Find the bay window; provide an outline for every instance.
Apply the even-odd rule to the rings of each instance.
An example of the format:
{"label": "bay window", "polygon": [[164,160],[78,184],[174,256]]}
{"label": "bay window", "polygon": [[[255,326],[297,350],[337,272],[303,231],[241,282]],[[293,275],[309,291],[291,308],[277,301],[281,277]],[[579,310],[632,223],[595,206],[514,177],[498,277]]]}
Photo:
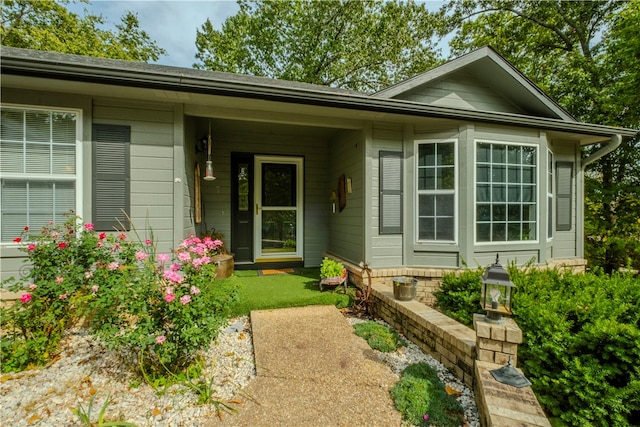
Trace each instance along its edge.
{"label": "bay window", "polygon": [[418,141],[417,148],[417,190],[418,196],[417,211],[417,241],[452,242],[456,241],[456,141]]}
{"label": "bay window", "polygon": [[61,223],[66,220],[65,215],[71,211],[81,215],[77,182],[80,174],[79,168],[80,144],[78,138],[80,134],[80,115],[78,111],[11,106],[3,106],[1,111],[0,136],[0,242],[12,242],[27,227],[38,229],[50,222]]}
{"label": "bay window", "polygon": [[476,241],[480,243],[489,242],[512,242],[537,240],[537,172],[538,154],[536,146],[495,142],[478,141],[476,147],[476,210],[475,214],[476,230]]}

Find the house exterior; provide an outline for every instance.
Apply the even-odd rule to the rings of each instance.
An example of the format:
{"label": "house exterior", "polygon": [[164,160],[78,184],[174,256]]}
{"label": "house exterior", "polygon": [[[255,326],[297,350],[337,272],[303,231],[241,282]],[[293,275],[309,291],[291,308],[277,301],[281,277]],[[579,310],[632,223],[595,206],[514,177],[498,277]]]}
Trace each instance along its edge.
{"label": "house exterior", "polygon": [[[637,131],[578,122],[492,49],[487,46],[380,92],[372,94],[250,76],[2,47],[1,56],[2,114],[0,148],[0,239],[2,279],[21,274],[22,256],[13,240],[26,225],[36,230],[49,221],[61,222],[70,208],[98,230],[112,231],[126,211],[143,239],[152,231],[160,251],[168,251],[189,234],[222,233],[227,248],[234,253],[236,268],[260,268],[282,266],[318,266],[327,254],[354,266],[366,261],[378,278],[404,274],[425,277],[438,275],[437,271],[489,265],[500,252],[501,263],[583,266],[583,167],[611,151]],[[596,143],[602,147],[591,157],[582,158],[581,148]],[[208,158],[214,171],[206,172]],[[209,172],[216,180],[202,179]]]}

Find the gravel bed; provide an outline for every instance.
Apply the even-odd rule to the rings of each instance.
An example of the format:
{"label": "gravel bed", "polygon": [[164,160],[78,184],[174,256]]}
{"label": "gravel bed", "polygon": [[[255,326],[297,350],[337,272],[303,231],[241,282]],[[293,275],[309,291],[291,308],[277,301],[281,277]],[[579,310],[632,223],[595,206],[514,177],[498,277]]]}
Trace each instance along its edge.
{"label": "gravel bed", "polygon": [[[112,400],[105,412],[108,419],[124,419],[139,426],[159,427],[163,426],[202,426],[216,414],[216,408],[211,405],[197,405],[197,396],[183,385],[176,385],[157,391],[133,376],[122,355],[105,349],[103,345],[83,330],[73,329],[64,337],[60,356],[47,367],[16,373],[3,374],[0,378],[0,424],[8,426],[70,426],[79,425],[79,418],[70,411],[80,405],[86,409],[92,396],[96,395],[92,415],[93,422],[108,397]],[[246,387],[255,376],[251,328],[248,316],[233,319],[204,354],[205,360],[212,362],[204,367],[203,374],[206,378],[214,378],[215,395],[220,400],[230,399],[240,390]],[[376,352],[398,376],[407,365],[419,362],[426,362],[435,369],[443,383],[462,393],[457,399],[463,406],[469,427],[479,427],[479,418],[473,393],[436,360],[424,353],[412,342],[402,352],[386,353]],[[351,324],[364,321],[356,318],[348,318]]]}

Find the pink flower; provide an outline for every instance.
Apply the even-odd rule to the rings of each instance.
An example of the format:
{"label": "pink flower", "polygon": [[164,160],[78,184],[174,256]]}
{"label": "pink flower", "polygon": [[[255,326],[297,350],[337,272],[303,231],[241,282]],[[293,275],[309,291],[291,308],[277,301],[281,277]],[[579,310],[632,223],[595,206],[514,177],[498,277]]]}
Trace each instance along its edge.
{"label": "pink flower", "polygon": [[157,344],[161,344],[165,342],[166,341],[166,337],[163,335],[157,336],[155,340]]}
{"label": "pink flower", "polygon": [[127,234],[121,233],[118,236],[118,238],[121,240],[125,240],[127,236],[125,235]]}
{"label": "pink flower", "polygon": [[180,270],[181,266],[179,263],[174,263],[170,266],[170,270],[175,271],[176,271]]}
{"label": "pink flower", "polygon": [[150,245],[152,244],[152,241],[150,239],[146,239],[145,242],[145,244]]}
{"label": "pink flower", "polygon": [[194,295],[200,294],[200,289],[195,286],[191,286],[190,291],[191,294]]}
{"label": "pink flower", "polygon": [[164,272],[163,277],[164,278],[170,281],[170,282],[178,284],[183,282],[184,281],[184,277],[175,271],[168,270]]}
{"label": "pink flower", "polygon": [[29,244],[27,249],[29,250],[27,251],[31,251],[35,250],[36,246],[35,244]]}
{"label": "pink flower", "polygon": [[98,241],[96,246],[98,247],[102,247],[104,246],[102,242],[100,241]]}
{"label": "pink flower", "polygon": [[148,258],[148,254],[142,251],[137,251],[135,255],[136,259],[140,261],[144,260]]}
{"label": "pink flower", "polygon": [[93,231],[94,229],[94,224],[92,223],[88,223],[84,224],[84,229],[87,231]]}
{"label": "pink flower", "polygon": [[58,244],[58,248],[63,249],[67,246],[67,243],[65,242],[61,242]]}
{"label": "pink flower", "polygon": [[60,276],[56,278],[56,282],[57,284],[61,284],[64,280],[64,279],[65,278]]}
{"label": "pink flower", "polygon": [[184,305],[189,304],[187,303],[191,302],[191,297],[189,295],[185,295],[180,298],[180,301],[183,306]]}
{"label": "pink flower", "polygon": [[37,287],[37,285],[32,283],[33,284],[29,284],[28,288],[30,289],[28,290],[34,291]]}
{"label": "pink flower", "polygon": [[58,238],[59,234],[58,232],[53,232],[55,233],[52,233],[51,237],[54,239]]}
{"label": "pink flower", "polygon": [[166,294],[164,298],[167,303],[171,303],[175,298],[175,294]]}
{"label": "pink flower", "polygon": [[168,261],[169,259],[169,255],[162,253],[161,253],[157,255],[157,261],[162,263]]}
{"label": "pink flower", "polygon": [[19,243],[22,241],[22,238],[18,237],[12,240],[14,241],[12,242]]}
{"label": "pink flower", "polygon": [[94,294],[98,292],[99,288],[99,286],[95,285],[93,286],[92,287],[92,291]]}
{"label": "pink flower", "polygon": [[178,258],[182,263],[189,262],[191,259],[191,257],[189,253],[187,252],[179,252],[178,254]]}
{"label": "pink flower", "polygon": [[68,296],[67,293],[63,293],[65,294],[61,294],[59,297],[60,300],[64,300],[67,299]]}
{"label": "pink flower", "polygon": [[118,269],[119,265],[117,262],[112,262],[107,265],[108,269],[112,271]]}
{"label": "pink flower", "polygon": [[101,240],[105,239],[107,235],[105,234],[107,233],[103,232],[99,234],[99,239]]}
{"label": "pink flower", "polygon": [[29,303],[32,299],[32,294],[30,293],[25,293],[21,295],[20,299],[22,303]]}
{"label": "pink flower", "polygon": [[172,286],[168,286],[165,290],[165,294],[173,294],[174,292],[174,287]]}

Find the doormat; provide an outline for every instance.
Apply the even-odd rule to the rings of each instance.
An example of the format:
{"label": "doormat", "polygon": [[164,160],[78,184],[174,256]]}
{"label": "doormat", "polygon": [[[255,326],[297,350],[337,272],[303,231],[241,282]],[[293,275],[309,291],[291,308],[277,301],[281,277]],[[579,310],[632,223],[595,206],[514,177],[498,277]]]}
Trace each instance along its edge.
{"label": "doormat", "polygon": [[259,270],[259,275],[263,276],[266,275],[274,275],[285,274],[294,273],[294,269],[292,268],[286,268],[284,269],[271,269]]}

